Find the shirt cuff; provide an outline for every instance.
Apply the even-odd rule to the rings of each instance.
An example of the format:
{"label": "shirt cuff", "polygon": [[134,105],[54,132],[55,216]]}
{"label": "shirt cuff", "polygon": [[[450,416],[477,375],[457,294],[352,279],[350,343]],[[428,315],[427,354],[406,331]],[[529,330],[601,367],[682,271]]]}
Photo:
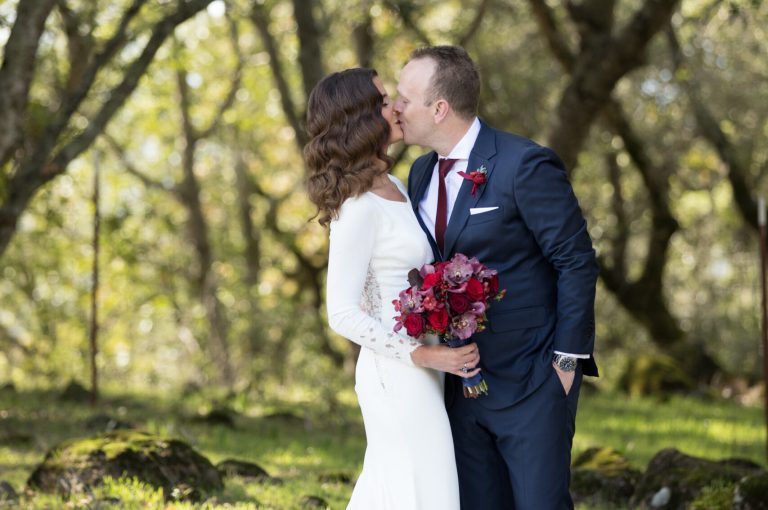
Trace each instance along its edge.
{"label": "shirt cuff", "polygon": [[567,357],[582,359],[589,359],[591,355],[587,354],[577,354],[567,353],[555,350],[553,354],[558,354]]}

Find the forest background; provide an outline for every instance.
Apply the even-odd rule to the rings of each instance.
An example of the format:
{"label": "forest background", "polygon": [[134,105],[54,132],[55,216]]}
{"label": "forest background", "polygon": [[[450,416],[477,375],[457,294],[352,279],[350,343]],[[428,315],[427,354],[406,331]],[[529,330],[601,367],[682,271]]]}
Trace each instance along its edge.
{"label": "forest background", "polygon": [[[193,1],[182,2],[42,0],[0,3],[0,41],[5,47],[0,92],[0,380],[34,386],[89,380],[96,221],[98,226],[97,366],[111,386],[170,391],[188,384],[221,386],[234,390],[285,387],[332,395],[339,383],[349,384],[355,350],[327,329],[323,301],[328,233],[316,223],[303,186],[306,175],[301,150],[307,139],[302,126],[307,92],[327,72],[360,65],[376,67],[393,94],[399,71],[412,49],[430,43],[464,44],[477,61],[483,76],[481,115],[488,123],[554,147],[567,164],[600,259],[596,353],[605,370],[600,385],[618,385],[627,360],[650,355],[669,360],[694,381],[705,383],[738,377],[752,385],[761,378],[760,299],[756,200],[768,184],[768,62],[767,5],[758,1],[500,1]],[[397,146],[394,173],[403,180],[422,148]],[[98,209],[93,205],[95,172],[100,177]]]}
{"label": "forest background", "polygon": [[[323,306],[328,233],[316,223],[304,189],[304,111],[309,90],[328,72],[356,66],[374,66],[393,95],[400,69],[413,49],[428,44],[463,44],[479,65],[483,79],[481,117],[490,124],[551,146],[565,160],[598,254],[600,272],[596,308],[596,355],[604,373],[597,388],[638,394],[684,390],[759,405],[762,368],[757,199],[768,190],[768,5],[758,0],[592,0],[570,1],[520,0],[431,1],[375,0],[179,0],[7,0],[0,2],[0,44],[4,49],[0,80],[0,379],[20,389],[56,388],[72,380],[91,385],[93,352],[102,389],[168,396],[196,390],[312,403],[318,416],[333,413],[352,386],[356,348],[328,330]],[[404,180],[421,147],[394,146],[394,174]]]}

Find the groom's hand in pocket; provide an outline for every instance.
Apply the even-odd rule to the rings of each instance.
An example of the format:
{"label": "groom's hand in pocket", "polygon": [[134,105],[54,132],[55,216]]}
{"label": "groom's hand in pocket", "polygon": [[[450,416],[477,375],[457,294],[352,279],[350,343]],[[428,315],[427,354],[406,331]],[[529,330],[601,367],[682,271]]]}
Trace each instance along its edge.
{"label": "groom's hand in pocket", "polygon": [[575,371],[566,372],[560,369],[557,365],[553,364],[558,377],[563,387],[565,394],[568,395],[572,387],[575,377]]}
{"label": "groom's hand in pocket", "polygon": [[[453,374],[466,378],[471,377],[480,372],[480,368],[477,366],[480,360],[479,351],[475,342],[461,347],[451,348],[445,344],[431,345],[423,345],[411,352],[412,361],[419,366]],[[465,373],[463,369],[467,370]]]}

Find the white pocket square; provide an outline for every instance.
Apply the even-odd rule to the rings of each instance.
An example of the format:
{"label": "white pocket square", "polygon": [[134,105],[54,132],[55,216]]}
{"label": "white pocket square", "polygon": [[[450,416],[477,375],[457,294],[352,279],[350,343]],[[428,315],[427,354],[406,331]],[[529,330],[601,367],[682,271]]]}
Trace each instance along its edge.
{"label": "white pocket square", "polygon": [[498,206],[493,206],[495,207],[486,207],[470,208],[470,215],[482,214],[483,213],[489,212],[495,210],[499,208]]}

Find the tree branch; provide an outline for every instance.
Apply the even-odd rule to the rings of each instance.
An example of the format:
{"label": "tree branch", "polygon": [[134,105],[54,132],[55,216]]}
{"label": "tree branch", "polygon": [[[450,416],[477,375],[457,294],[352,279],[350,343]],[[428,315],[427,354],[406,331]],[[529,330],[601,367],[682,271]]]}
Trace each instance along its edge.
{"label": "tree branch", "polygon": [[70,94],[74,93],[80,86],[88,64],[90,62],[94,46],[94,43],[91,30],[86,34],[81,34],[81,21],[77,14],[67,5],[65,0],[59,0],[57,4],[58,9],[64,24],[64,29],[67,37],[69,62],[70,68],[65,87],[61,92],[63,98]]}
{"label": "tree branch", "polygon": [[282,66],[277,48],[277,44],[269,29],[269,15],[264,6],[254,1],[251,13],[251,18],[260,35],[265,49],[269,57],[269,62],[275,82],[277,88],[281,98],[281,102],[284,114],[295,134],[295,138],[300,151],[303,150],[304,145],[308,142],[308,138],[302,126],[296,111],[287,80]]}
{"label": "tree branch", "polygon": [[[727,176],[731,186],[736,205],[745,223],[757,231],[758,227],[757,212],[757,203],[752,193],[754,186],[750,178],[751,157],[742,153],[737,146],[726,134],[721,128],[719,123],[701,96],[694,70],[688,67],[689,78],[681,81],[691,103],[699,132],[715,150],[728,171]],[[667,37],[673,60],[676,67],[685,67],[685,60],[673,27],[669,26],[667,30]]]}
{"label": "tree branch", "polygon": [[199,136],[202,139],[208,138],[219,125],[223,116],[233,103],[241,83],[242,71],[244,67],[244,58],[239,43],[239,35],[236,22],[232,18],[228,16],[230,31],[231,44],[236,57],[236,65],[230,81],[230,88],[225,98],[220,104],[215,114],[208,127],[202,130]]}
{"label": "tree branch", "polygon": [[480,4],[475,11],[475,15],[463,35],[459,38],[458,45],[463,47],[468,45],[471,40],[479,30],[484,16],[490,3],[490,0],[481,0]]}
{"label": "tree branch", "polygon": [[[588,18],[585,12],[578,12],[582,24],[596,23],[600,32],[582,39],[581,49],[573,69],[571,81],[562,94],[549,138],[549,144],[561,157],[570,172],[575,168],[578,155],[589,132],[594,119],[606,102],[619,79],[640,64],[648,42],[668,22],[679,0],[646,0],[620,34],[613,39],[603,25],[604,19],[597,15]],[[601,4],[608,0],[597,0],[597,4]]]}
{"label": "tree branch", "polygon": [[55,3],[55,0],[41,0],[39,1],[23,1],[19,3],[14,24],[5,46],[2,67],[0,67],[0,168],[4,167],[22,138],[24,130],[24,117],[27,107],[29,90],[34,74],[38,45],[47,19]]}
{"label": "tree branch", "polygon": [[612,248],[613,272],[620,276],[621,280],[626,278],[626,251],[630,236],[630,231],[624,208],[623,188],[621,184],[621,172],[614,153],[606,155],[606,163],[608,170],[609,181],[613,188],[613,193],[611,203],[612,209],[616,219],[616,224],[615,235],[611,241]]}
{"label": "tree branch", "polygon": [[562,66],[569,74],[572,73],[576,58],[569,46],[558,24],[554,13],[545,0],[529,0],[529,3],[538,24],[540,31],[544,36],[549,46],[552,53]]}
{"label": "tree branch", "polygon": [[305,100],[308,99],[313,88],[325,76],[321,47],[322,36],[318,28],[313,11],[313,3],[318,3],[311,0],[293,0],[294,14],[297,25],[297,33],[299,41],[299,63],[302,73],[301,72]]}
{"label": "tree branch", "polygon": [[414,20],[412,14],[415,9],[412,4],[413,3],[400,0],[386,0],[383,4],[400,17],[405,27],[414,33],[414,34],[424,46],[430,46],[433,44],[427,34],[420,29]]}
{"label": "tree branch", "polygon": [[106,132],[102,134],[102,138],[106,141],[125,168],[128,173],[136,177],[148,188],[169,191],[161,182],[154,179],[139,170],[130,160],[127,155],[125,148],[120,145],[111,135]]}
{"label": "tree branch", "polygon": [[374,36],[372,18],[370,14],[370,0],[363,2],[363,18],[360,23],[356,25],[353,31],[353,37],[355,44],[355,49],[358,63],[361,67],[368,68],[372,67],[375,41]]}
{"label": "tree branch", "polygon": [[251,180],[253,188],[257,195],[265,199],[269,204],[268,209],[264,219],[265,224],[274,235],[277,240],[297,258],[300,266],[312,272],[320,271],[325,268],[325,265],[317,265],[303,253],[298,244],[295,233],[287,232],[280,228],[277,219],[277,215],[280,205],[290,197],[291,191],[279,197],[275,197],[270,194],[255,180]]}
{"label": "tree branch", "polygon": [[131,21],[138,13],[147,0],[134,0],[133,4],[124,12],[116,31],[100,52],[96,54],[90,64],[81,73],[77,79],[79,87],[63,99],[61,111],[48,127],[38,150],[42,153],[41,157],[47,159],[55,144],[68,124],[72,116],[77,110],[90,91],[100,70],[113,58],[116,53],[127,41],[127,28]]}
{"label": "tree branch", "polygon": [[[66,145],[55,155],[43,174],[44,180],[49,180],[64,171],[68,163],[86,149],[93,141],[97,135],[103,131],[106,125],[136,87],[161,45],[177,26],[204,8],[211,0],[187,0],[180,3],[178,10],[164,18],[153,27],[152,35],[138,58],[128,66],[122,82],[111,90],[107,100],[94,118],[82,132]],[[136,0],[137,4],[146,0]]]}

